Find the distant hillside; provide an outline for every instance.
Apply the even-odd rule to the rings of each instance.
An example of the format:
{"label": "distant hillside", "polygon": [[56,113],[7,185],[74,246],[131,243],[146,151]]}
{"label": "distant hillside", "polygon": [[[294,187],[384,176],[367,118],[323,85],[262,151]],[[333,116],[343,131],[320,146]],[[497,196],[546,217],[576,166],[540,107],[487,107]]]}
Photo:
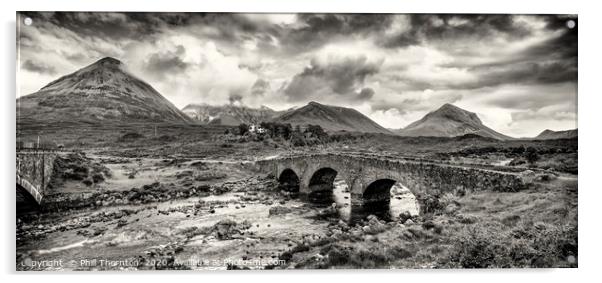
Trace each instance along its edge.
{"label": "distant hillside", "polygon": [[284,123],[289,123],[293,125],[306,125],[308,124],[319,125],[327,131],[346,131],[353,132],[376,133],[392,134],[392,133],[356,110],[351,108],[340,107],[320,104],[316,102],[311,102],[306,105],[296,109],[291,109],[273,119],[275,122]]}
{"label": "distant hillside", "polygon": [[447,137],[454,137],[469,134],[474,134],[486,137],[494,138],[500,140],[507,140],[512,138],[497,132],[485,126],[475,113],[464,110],[451,104],[446,104],[438,109],[429,113],[419,120],[414,122],[406,127],[395,131],[398,134],[404,136],[424,136]]}
{"label": "distant hillside", "polygon": [[542,140],[559,139],[577,138],[578,136],[578,129],[569,130],[561,131],[554,131],[547,129],[534,138],[535,139]]}
{"label": "distant hillside", "polygon": [[279,113],[267,107],[263,106],[259,108],[252,108],[241,106],[230,105],[214,106],[203,104],[190,104],[182,109],[184,113],[194,120],[204,124],[223,125],[235,126],[243,123],[250,124],[254,124],[270,120]]}
{"label": "distant hillside", "polygon": [[37,92],[18,98],[16,103],[17,107],[17,120],[22,119],[33,121],[56,122],[116,122],[120,123],[139,122],[190,122],[192,121],[170,102],[147,83],[130,74],[126,69],[123,63],[116,59],[108,57],[96,62],[71,74],[62,77],[48,84]]}

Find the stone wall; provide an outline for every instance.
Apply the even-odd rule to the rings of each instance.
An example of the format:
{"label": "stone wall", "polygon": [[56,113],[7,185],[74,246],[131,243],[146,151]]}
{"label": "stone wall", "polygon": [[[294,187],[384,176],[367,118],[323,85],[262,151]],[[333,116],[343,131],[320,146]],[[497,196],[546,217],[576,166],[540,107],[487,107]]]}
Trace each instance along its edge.
{"label": "stone wall", "polygon": [[53,172],[53,166],[56,155],[50,152],[32,150],[30,151],[17,152],[16,157],[16,161],[17,183],[21,185],[24,188],[40,203],[44,195],[46,187],[49,182]]}

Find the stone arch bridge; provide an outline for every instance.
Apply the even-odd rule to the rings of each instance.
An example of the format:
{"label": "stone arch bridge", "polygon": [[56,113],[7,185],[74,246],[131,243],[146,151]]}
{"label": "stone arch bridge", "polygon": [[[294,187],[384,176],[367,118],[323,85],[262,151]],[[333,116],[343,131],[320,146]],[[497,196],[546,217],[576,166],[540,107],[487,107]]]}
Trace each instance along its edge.
{"label": "stone arch bridge", "polygon": [[525,183],[519,173],[506,171],[492,166],[486,168],[440,163],[431,161],[404,159],[393,159],[375,156],[363,156],[340,154],[316,154],[292,156],[266,160],[256,161],[260,171],[274,175],[280,183],[299,191],[300,195],[307,195],[324,190],[332,189],[333,182],[337,176],[345,181],[351,193],[351,204],[356,205],[362,205],[371,202],[388,202],[390,198],[390,188],[397,182],[408,188],[416,197],[419,203],[429,195],[447,192],[457,193],[459,191],[467,192],[484,190],[505,191],[515,191],[525,188]]}
{"label": "stone arch bridge", "polygon": [[56,153],[53,151],[38,149],[25,149],[16,151],[16,178],[17,202],[21,198],[34,200],[40,206],[44,197],[44,196],[53,171],[54,161],[56,157]]}

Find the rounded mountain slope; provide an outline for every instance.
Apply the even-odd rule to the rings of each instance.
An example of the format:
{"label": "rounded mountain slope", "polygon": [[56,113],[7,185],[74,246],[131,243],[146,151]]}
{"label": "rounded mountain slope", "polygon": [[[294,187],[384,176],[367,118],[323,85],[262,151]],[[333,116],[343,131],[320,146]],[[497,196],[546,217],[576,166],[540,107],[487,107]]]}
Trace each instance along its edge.
{"label": "rounded mountain slope", "polygon": [[404,136],[424,136],[447,137],[454,137],[469,134],[476,134],[485,137],[489,137],[501,140],[507,140],[512,138],[497,132],[484,125],[475,113],[467,111],[451,104],[447,103],[436,110],[427,114],[421,119],[412,123],[403,129],[398,130],[398,134]]}
{"label": "rounded mountain slope", "polygon": [[310,124],[315,125],[319,125],[327,131],[344,131],[355,132],[378,133],[391,134],[391,132],[370,119],[356,110],[355,109],[328,105],[321,104],[313,101],[300,108],[287,111],[274,119],[276,122],[285,123],[289,123],[293,125],[305,125]]}
{"label": "rounded mountain slope", "polygon": [[578,136],[578,129],[567,130],[563,131],[555,131],[548,129],[546,129],[541,133],[533,139],[545,140],[552,139],[566,139],[577,138]]}

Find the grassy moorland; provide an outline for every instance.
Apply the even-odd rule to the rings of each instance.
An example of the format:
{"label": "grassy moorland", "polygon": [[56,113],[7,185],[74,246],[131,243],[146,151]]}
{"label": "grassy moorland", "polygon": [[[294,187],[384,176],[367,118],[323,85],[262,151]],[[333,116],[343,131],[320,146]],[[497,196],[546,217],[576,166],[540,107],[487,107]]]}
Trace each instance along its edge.
{"label": "grassy moorland", "polygon": [[[505,160],[515,166],[534,167],[570,173],[577,173],[577,139],[559,140],[519,140],[503,141],[472,135],[451,138],[429,137],[404,137],[381,134],[363,134],[342,132],[330,133],[325,137],[310,138],[312,142],[305,141],[300,145],[292,137],[264,136],[248,133],[239,136],[237,127],[202,125],[132,123],[125,125],[121,124],[75,123],[46,124],[21,122],[17,127],[17,139],[36,142],[38,135],[42,142],[47,142],[55,146],[59,144],[68,149],[80,149],[103,148],[121,153],[126,155],[138,150],[137,154],[160,156],[183,154],[194,156],[206,156],[214,154],[226,156],[243,152],[249,155],[267,153],[312,150],[316,148],[331,151],[356,151],[388,153],[406,156],[448,160],[453,159],[494,163]],[[527,160],[528,150],[535,152],[535,160]]]}

